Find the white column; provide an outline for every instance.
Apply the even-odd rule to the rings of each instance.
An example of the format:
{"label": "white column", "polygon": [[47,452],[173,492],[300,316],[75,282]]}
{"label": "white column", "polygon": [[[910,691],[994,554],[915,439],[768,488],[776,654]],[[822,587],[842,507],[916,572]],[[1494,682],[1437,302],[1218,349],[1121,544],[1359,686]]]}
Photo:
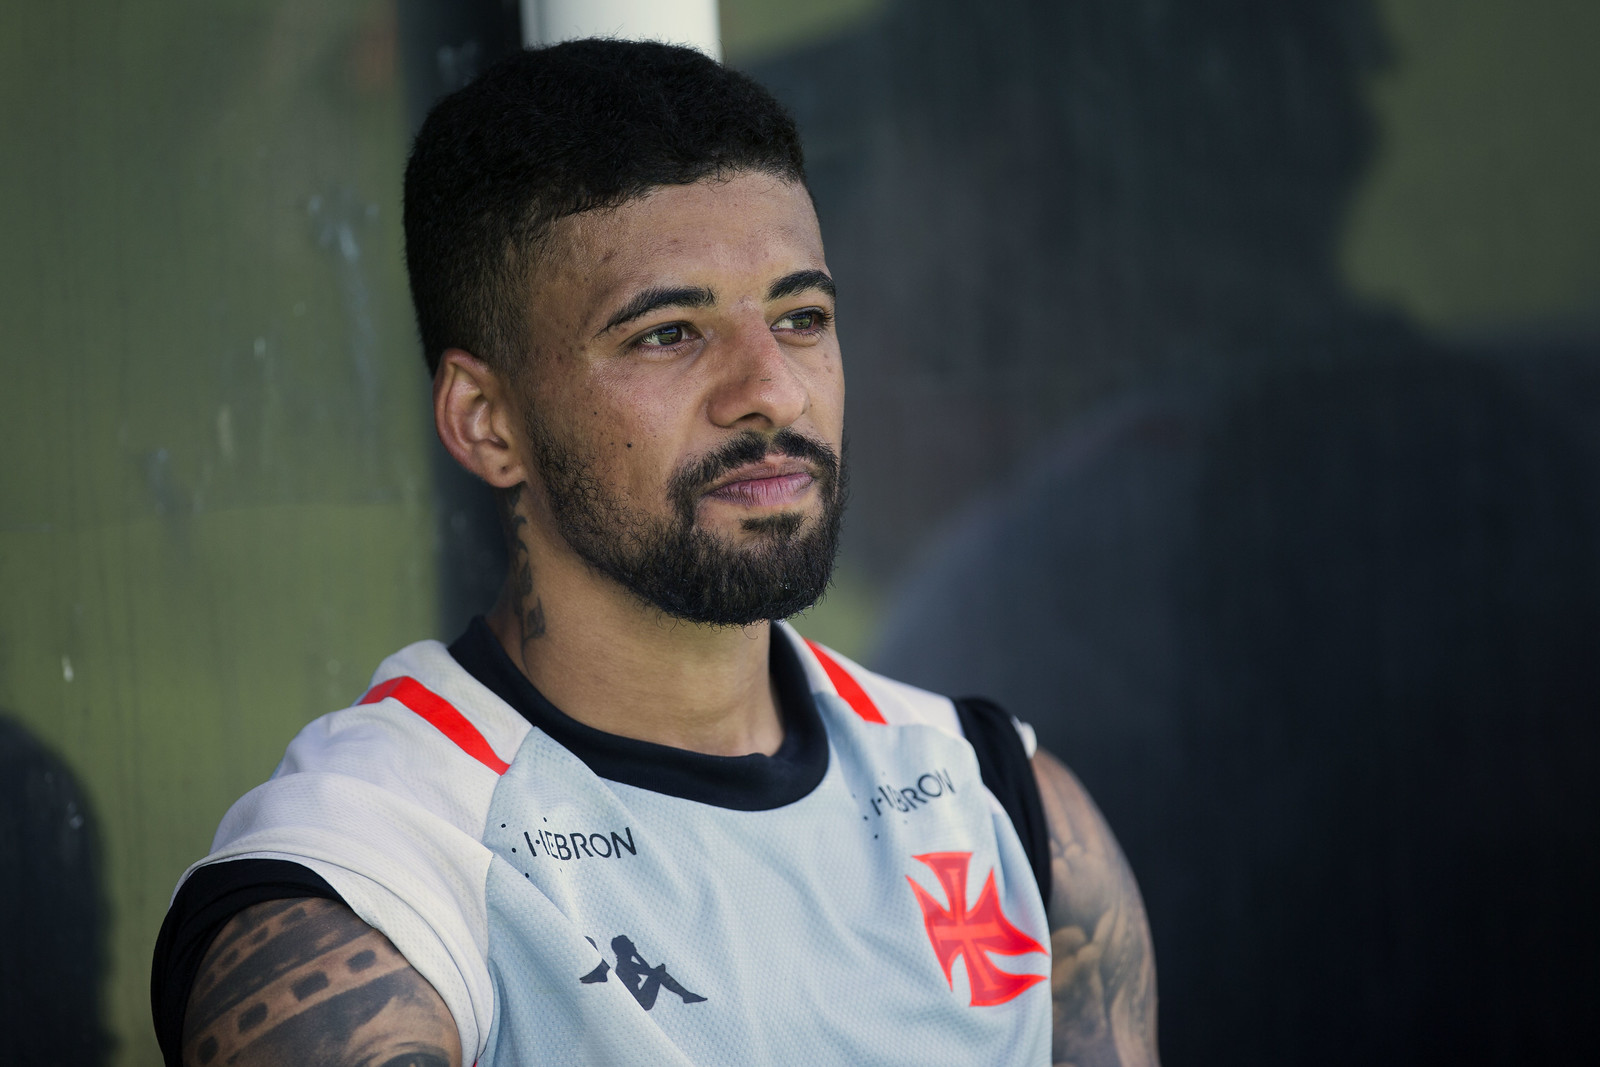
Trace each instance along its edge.
{"label": "white column", "polygon": [[610,36],[630,39],[655,40],[692,46],[715,58],[721,57],[716,0],[521,0],[523,39],[529,45],[548,44],[579,37]]}

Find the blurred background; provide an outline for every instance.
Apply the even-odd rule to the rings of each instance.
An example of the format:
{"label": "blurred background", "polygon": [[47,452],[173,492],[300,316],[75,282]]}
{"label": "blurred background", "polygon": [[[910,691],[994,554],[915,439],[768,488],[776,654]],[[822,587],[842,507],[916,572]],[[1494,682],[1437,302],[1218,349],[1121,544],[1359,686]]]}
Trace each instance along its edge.
{"label": "blurred background", "polygon": [[[1552,1063],[1594,1054],[1593,1006],[1600,998],[1600,494],[1600,8],[1583,0],[720,0],[721,55],[772,88],[800,118],[839,303],[848,374],[854,496],[836,588],[798,626],[873,667],[943,692],[988,694],[1028,721],[1089,786],[1120,838],[1145,891],[1158,953],[1165,1063]],[[435,444],[401,261],[399,183],[410,134],[435,98],[550,25],[559,0],[103,0],[8,6],[0,14],[0,636],[0,1052],[16,1063],[155,1065],[148,1011],[149,953],[171,890],[233,799],[265,777],[301,724],[356,697],[381,656],[418,637],[450,638],[492,598],[502,553],[488,502]]]}

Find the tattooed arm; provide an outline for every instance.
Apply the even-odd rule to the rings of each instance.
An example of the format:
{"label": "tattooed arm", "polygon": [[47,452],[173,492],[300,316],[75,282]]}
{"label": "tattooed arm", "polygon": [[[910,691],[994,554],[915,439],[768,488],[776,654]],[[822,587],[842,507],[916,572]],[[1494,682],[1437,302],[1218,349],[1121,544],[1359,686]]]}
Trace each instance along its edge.
{"label": "tattooed arm", "polygon": [[1056,758],[1041,750],[1032,760],[1050,833],[1052,893],[1046,909],[1051,930],[1053,1015],[1053,1063],[1075,1067],[1154,1067],[1158,1062],[1156,1043],[1156,984],[1150,934],[1137,884],[1108,826],[1076,778]]}
{"label": "tattooed arm", "polygon": [[244,910],[224,927],[208,950],[188,1002],[183,1031],[184,1067],[425,1067],[461,1067],[460,1042],[455,1023],[440,996],[382,934],[368,926],[343,904],[321,898],[270,901]]}

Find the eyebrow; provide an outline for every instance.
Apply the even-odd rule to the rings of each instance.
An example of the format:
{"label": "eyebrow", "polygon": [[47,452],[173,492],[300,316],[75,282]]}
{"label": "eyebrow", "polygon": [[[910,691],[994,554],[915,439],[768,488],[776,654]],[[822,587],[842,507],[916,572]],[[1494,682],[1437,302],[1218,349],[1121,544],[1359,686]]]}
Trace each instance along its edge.
{"label": "eyebrow", "polygon": [[818,269],[806,269],[791,273],[775,281],[769,289],[766,298],[770,302],[813,289],[820,290],[831,299],[836,297],[835,284],[829,275]]}
{"label": "eyebrow", "polygon": [[[601,336],[619,326],[664,308],[701,308],[715,306],[717,294],[709,288],[693,286],[672,287],[657,287],[644,290],[632,297],[611,317],[595,336]],[[766,293],[766,300],[773,301],[814,289],[821,291],[831,298],[836,298],[835,284],[829,275],[818,269],[806,269],[793,272],[775,281]]]}
{"label": "eyebrow", "polygon": [[713,290],[704,287],[680,286],[676,287],[659,287],[643,290],[626,302],[606,323],[596,335],[598,337],[623,324],[663,308],[674,307],[699,308],[715,306],[716,296]]}

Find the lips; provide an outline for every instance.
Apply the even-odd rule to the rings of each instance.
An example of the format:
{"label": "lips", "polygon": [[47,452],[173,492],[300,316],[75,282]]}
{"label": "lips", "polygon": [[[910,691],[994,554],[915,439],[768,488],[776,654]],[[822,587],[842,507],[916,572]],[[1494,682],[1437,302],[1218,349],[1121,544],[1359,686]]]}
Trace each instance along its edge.
{"label": "lips", "polygon": [[769,437],[748,430],[717,448],[682,465],[669,479],[667,494],[685,530],[694,527],[698,510],[712,502],[764,514],[744,514],[744,520],[773,517],[775,513],[807,506],[815,494],[830,508],[840,492],[841,461],[834,451],[821,442],[787,428]]}
{"label": "lips", "polygon": [[815,481],[807,465],[799,460],[783,458],[742,465],[719,479],[705,495],[710,498],[751,507],[781,506],[797,502]]}

